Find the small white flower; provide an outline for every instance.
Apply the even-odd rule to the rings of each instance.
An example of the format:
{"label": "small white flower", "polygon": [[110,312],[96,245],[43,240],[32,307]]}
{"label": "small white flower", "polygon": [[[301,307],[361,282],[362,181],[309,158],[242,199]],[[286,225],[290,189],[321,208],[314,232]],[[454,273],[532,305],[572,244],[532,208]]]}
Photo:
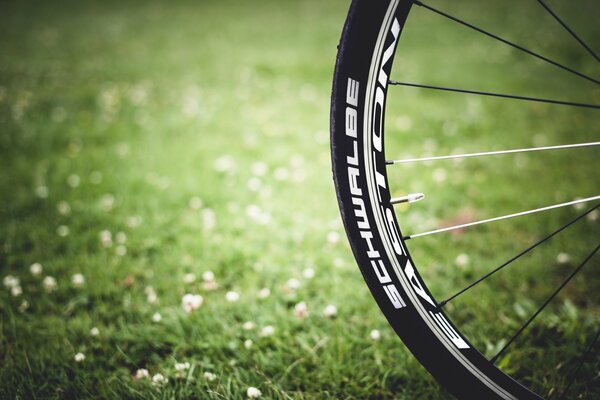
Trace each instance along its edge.
{"label": "small white flower", "polygon": [[70,204],[65,201],[62,201],[57,204],[57,209],[60,214],[64,216],[69,215],[71,211],[71,209]]}
{"label": "small white flower", "polygon": [[162,385],[167,383],[168,381],[169,380],[162,375],[163,374],[157,373],[152,377],[152,381],[154,385]]}
{"label": "small white flower", "polygon": [[15,286],[11,288],[11,294],[13,297],[17,297],[21,295],[22,294],[22,290],[21,286]]}
{"label": "small white flower", "polygon": [[249,331],[255,329],[256,326],[254,322],[250,321],[246,321],[242,326],[244,330]]}
{"label": "small white flower", "polygon": [[202,210],[202,212],[203,226],[205,230],[212,230],[216,225],[216,214],[212,209],[208,208]]}
{"label": "small white flower", "polygon": [[184,275],[183,279],[184,283],[189,284],[194,283],[196,279],[196,275],[193,273],[188,273]]}
{"label": "small white flower", "polygon": [[49,193],[48,187],[43,185],[35,188],[35,193],[39,198],[44,199],[48,197]]}
{"label": "small white flower", "polygon": [[288,180],[289,176],[289,172],[286,168],[282,167],[278,167],[274,172],[274,176],[276,180],[280,181],[284,181]]}
{"label": "small white flower", "polygon": [[3,283],[6,288],[11,289],[20,285],[20,279],[11,275],[6,275],[3,280]]}
{"label": "small white flower", "polygon": [[46,292],[50,293],[55,290],[57,286],[57,282],[55,278],[51,276],[47,276],[43,279],[42,284],[43,286],[46,291]]}
{"label": "small white flower", "polygon": [[140,226],[142,222],[142,217],[138,215],[135,215],[127,217],[126,222],[127,226],[130,228],[136,228]]}
{"label": "small white flower", "polygon": [[298,279],[292,278],[286,282],[285,287],[290,290],[296,290],[301,286],[301,282]]}
{"label": "small white flower", "polygon": [[95,337],[96,336],[100,335],[98,334],[100,333],[98,328],[96,327],[92,327],[90,330],[90,335]]}
{"label": "small white flower", "polygon": [[85,355],[82,353],[80,352],[76,354],[75,353],[74,360],[77,362],[81,362],[85,360]]}
{"label": "small white flower", "polygon": [[41,275],[43,268],[41,264],[39,263],[32,263],[29,268],[32,275],[37,276]]}
{"label": "small white flower", "polygon": [[558,263],[563,264],[565,264],[569,262],[571,258],[570,258],[569,254],[562,252],[558,254],[556,259]]}
{"label": "small white flower", "polygon": [[145,289],[145,293],[147,297],[147,300],[149,304],[156,304],[158,301],[158,297],[153,287],[151,286],[147,286]]}
{"label": "small white flower", "polygon": [[257,294],[257,296],[261,299],[265,299],[269,297],[271,293],[269,288],[261,288]]}
{"label": "small white flower", "polygon": [[135,379],[139,379],[148,378],[149,376],[149,372],[147,369],[143,368],[142,368],[140,369],[139,369],[135,372],[134,377]]}
{"label": "small white flower", "polygon": [[587,215],[586,219],[592,222],[599,220],[600,213],[597,209],[592,211]]}
{"label": "small white flower", "polygon": [[307,304],[303,301],[298,303],[294,306],[295,316],[301,319],[306,318],[308,315],[308,309]]}
{"label": "small white flower", "polygon": [[204,372],[203,376],[207,381],[211,382],[215,380],[216,380],[217,376],[213,373],[206,371],[208,372]]}
{"label": "small white flower", "polygon": [[183,363],[175,363],[175,370],[178,371],[182,371],[189,370],[190,366],[190,364],[189,362],[185,362]]}
{"label": "small white flower", "polygon": [[434,170],[432,175],[435,182],[440,183],[444,182],[446,180],[447,176],[446,170],[442,168],[438,168]]}
{"label": "small white flower", "polygon": [[71,281],[74,287],[80,288],[84,286],[85,282],[85,277],[80,273],[76,273],[78,274],[74,274],[71,278]]}
{"label": "small white flower", "polygon": [[305,279],[312,279],[315,275],[315,270],[312,268],[307,268],[303,271],[303,275]]}
{"label": "small white flower", "polygon": [[262,162],[254,162],[251,167],[252,173],[256,176],[263,176],[267,173],[268,169],[268,167],[266,163]]}
{"label": "small white flower", "polygon": [[248,339],[244,341],[244,346],[246,349],[250,349],[251,348],[253,344],[252,340]]}
{"label": "small white flower", "polygon": [[187,294],[182,297],[182,306],[185,312],[190,313],[191,313],[200,307],[203,303],[203,298],[201,295]]}
{"label": "small white flower", "polygon": [[231,303],[237,302],[239,300],[240,296],[241,295],[237,292],[233,291],[228,291],[225,296],[226,300]]}
{"label": "small white flower", "polygon": [[162,319],[162,317],[160,313],[156,312],[152,315],[152,321],[157,323],[161,321]]}
{"label": "small white flower", "polygon": [[337,244],[340,240],[340,235],[338,232],[334,231],[330,231],[327,235],[327,242],[331,244]]}
{"label": "small white flower", "polygon": [[29,302],[27,300],[23,300],[19,306],[18,309],[21,313],[24,313],[29,307]]}
{"label": "small white flower", "polygon": [[202,274],[202,278],[204,282],[211,282],[215,281],[215,276],[213,272],[211,271],[206,271]]}
{"label": "small white flower", "polygon": [[201,209],[203,205],[203,201],[198,197],[195,196],[190,199],[188,204],[189,208],[196,211]]}
{"label": "small white flower", "polygon": [[263,337],[267,337],[272,336],[275,332],[274,326],[268,325],[264,327],[260,330],[259,336]]}
{"label": "small white flower", "polygon": [[63,237],[64,237],[68,236],[70,232],[69,228],[65,225],[62,225],[57,228],[57,232],[58,236]]}
{"label": "small white flower", "polygon": [[455,260],[455,264],[459,267],[465,267],[469,264],[470,260],[469,256],[467,255],[468,254],[462,253],[458,255]]}
{"label": "small white flower", "polygon": [[247,397],[250,398],[258,398],[262,396],[262,392],[258,389],[254,387],[249,387],[247,390]]}
{"label": "small white flower", "polygon": [[115,239],[118,244],[125,244],[127,240],[127,237],[125,233],[123,232],[119,232],[115,235]]}
{"label": "small white flower", "polygon": [[106,212],[109,212],[114,208],[115,204],[115,197],[111,194],[105,194],[100,200],[101,205],[102,209]]}
{"label": "small white flower", "polygon": [[232,157],[228,155],[224,155],[215,160],[214,166],[216,171],[221,172],[228,172],[233,170],[235,166],[235,165],[234,161]]}
{"label": "small white flower", "polygon": [[100,242],[103,247],[107,248],[112,246],[113,242],[112,237],[112,233],[108,230],[104,230],[100,232]]}
{"label": "small white flower", "polygon": [[127,250],[126,246],[122,245],[118,245],[115,250],[115,254],[120,257],[122,257],[126,255],[127,254]]}
{"label": "small white flower", "polygon": [[323,311],[323,316],[327,318],[329,318],[333,317],[337,315],[337,307],[334,305],[330,304],[326,306]]}
{"label": "small white flower", "polygon": [[381,334],[379,330],[375,329],[370,332],[370,338],[375,341],[379,340],[381,338]]}
{"label": "small white flower", "polygon": [[67,178],[67,183],[71,188],[75,188],[79,186],[80,182],[80,177],[74,173]]}
{"label": "small white flower", "polygon": [[206,281],[205,283],[204,281],[202,286],[204,290],[209,291],[213,291],[217,289],[218,288],[218,284],[214,281]]}
{"label": "small white flower", "polygon": [[260,189],[261,185],[261,181],[260,179],[256,177],[253,177],[248,180],[247,185],[248,190],[253,191],[251,192],[256,192]]}

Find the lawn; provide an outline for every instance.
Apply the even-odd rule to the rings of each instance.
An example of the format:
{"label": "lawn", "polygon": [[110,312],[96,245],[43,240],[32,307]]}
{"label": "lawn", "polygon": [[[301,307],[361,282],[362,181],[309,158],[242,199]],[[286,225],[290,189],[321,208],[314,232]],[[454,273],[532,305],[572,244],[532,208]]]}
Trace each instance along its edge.
{"label": "lawn", "polygon": [[[0,3],[0,278],[0,399],[136,398],[244,399],[258,388],[263,398],[284,399],[446,399],[451,398],[416,361],[387,324],[366,287],[345,239],[331,176],[329,149],[329,99],[337,44],[348,7],[348,1],[103,1],[36,2],[27,0]],[[424,191],[427,200],[397,210],[406,234],[463,221],[479,219],[599,194],[600,173],[596,149],[402,166],[389,171],[396,195]],[[409,88],[392,88],[389,97],[386,146],[391,158],[597,141],[598,111],[433,92]],[[407,81],[600,103],[598,88],[418,8],[410,17],[400,42],[392,78]],[[491,357],[597,243],[600,217],[596,210],[572,229],[448,305],[449,315],[484,353]],[[573,373],[578,358],[600,328],[599,257],[594,258],[500,360],[500,366],[547,397],[556,399]],[[550,213],[423,239],[409,245],[420,270],[438,300],[445,297],[584,211],[570,206]],[[467,0],[438,6],[597,77],[599,65],[536,5],[514,1],[495,4]],[[589,0],[574,9],[550,2],[594,46],[600,37],[598,6]],[[569,396],[600,397],[600,349],[597,345],[575,377]]]}

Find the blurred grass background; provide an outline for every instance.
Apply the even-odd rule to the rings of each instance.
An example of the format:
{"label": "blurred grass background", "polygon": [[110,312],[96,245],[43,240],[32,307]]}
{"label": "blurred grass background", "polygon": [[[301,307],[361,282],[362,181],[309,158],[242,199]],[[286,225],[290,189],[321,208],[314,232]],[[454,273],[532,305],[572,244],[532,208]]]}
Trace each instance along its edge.
{"label": "blurred grass background", "polygon": [[[253,2],[204,0],[173,2],[53,2],[11,1],[0,4],[0,271],[6,287],[0,293],[0,398],[244,398],[248,387],[258,387],[266,398],[449,398],[397,339],[371,299],[346,245],[331,179],[328,142],[329,98],[336,47],[349,3],[341,1]],[[483,218],[598,194],[597,151],[585,151],[532,155],[399,167],[389,170],[395,194],[423,191],[428,199],[398,213],[406,234],[454,222]],[[597,116],[591,111],[393,88],[388,102],[387,151],[391,158],[581,142],[597,140]],[[392,77],[399,80],[600,103],[599,89],[419,9],[415,9],[403,33]],[[482,350],[491,356],[598,241],[598,212],[571,231],[449,305],[450,315]],[[577,359],[598,329],[600,283],[597,257],[500,361],[501,366],[549,398],[559,395]],[[581,212],[570,209],[411,243],[413,255],[437,299],[443,298]],[[597,64],[532,3],[464,1],[448,4],[438,1],[431,3],[597,77]],[[600,36],[597,5],[589,1],[572,8],[555,1],[549,3],[594,46]],[[571,393],[588,399],[600,395],[597,348],[578,375]],[[182,297],[188,293],[203,295],[203,305],[191,314],[181,309]],[[336,316],[323,316],[327,304],[337,306]],[[149,369],[150,378],[135,379],[138,369]],[[162,374],[169,383],[152,384],[154,374]],[[42,273],[29,272],[33,263],[41,263]],[[190,368],[177,372],[174,364],[187,362]],[[373,329],[382,332],[379,341],[371,338]]]}

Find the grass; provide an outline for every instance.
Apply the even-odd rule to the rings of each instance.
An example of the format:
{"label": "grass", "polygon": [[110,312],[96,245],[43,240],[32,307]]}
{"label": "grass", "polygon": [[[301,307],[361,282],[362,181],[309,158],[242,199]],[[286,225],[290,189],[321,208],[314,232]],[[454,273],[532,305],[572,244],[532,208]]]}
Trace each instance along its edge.
{"label": "grass", "polygon": [[[347,8],[346,2],[206,1],[199,2],[3,2],[0,11],[0,276],[17,276],[22,293],[14,297],[8,288],[0,290],[0,398],[245,398],[247,387],[258,387],[267,399],[353,398],[449,399],[397,339],[369,295],[345,242],[331,180],[328,141],[328,106],[335,51]],[[598,171],[592,149],[572,158],[570,152],[427,165],[389,171],[398,192],[424,191],[428,200],[398,212],[406,231],[426,230],[461,218],[479,218],[597,194]],[[412,89],[390,91],[387,153],[405,156],[596,140],[594,112],[434,93]],[[511,50],[487,42],[418,8],[404,31],[393,76],[412,81],[599,102],[600,92]],[[597,214],[483,286],[449,304],[450,315],[477,346],[490,356],[593,246],[598,230]],[[502,367],[550,398],[558,396],[582,351],[598,329],[600,283],[597,257],[500,361]],[[411,249],[436,298],[443,298],[578,213],[567,208],[543,218],[533,217],[447,236],[426,238]],[[540,16],[533,3],[514,14],[510,4],[469,3],[439,6],[519,40],[593,75],[596,65],[545,17],[533,33],[529,25]],[[600,395],[597,347],[580,371],[570,393],[588,398]],[[564,17],[588,27],[581,35],[597,39],[596,8],[590,1],[585,12],[557,7]],[[190,315],[181,308],[185,293],[202,294],[205,303]],[[134,376],[141,367],[170,380],[161,386]],[[207,291],[201,275],[213,271],[218,288]],[[304,320],[295,316],[295,304],[305,301],[309,314]],[[56,278],[57,287],[49,292],[42,283],[47,275]],[[335,318],[321,316],[329,303],[338,307]],[[43,265],[40,276],[29,273],[33,262]],[[225,300],[229,290],[241,295],[236,303]],[[176,362],[191,364],[183,373],[174,370]],[[460,58],[455,56],[457,43],[467,44]],[[84,285],[73,284],[74,274],[83,274]],[[260,335],[266,325],[275,328],[272,336]],[[558,253],[569,254],[569,261],[557,263]],[[257,292],[268,287],[272,295],[263,299]],[[374,328],[382,333],[379,341],[369,337]],[[244,322],[252,321],[256,328],[244,330]],[[80,351],[86,358],[79,363],[73,359]]]}

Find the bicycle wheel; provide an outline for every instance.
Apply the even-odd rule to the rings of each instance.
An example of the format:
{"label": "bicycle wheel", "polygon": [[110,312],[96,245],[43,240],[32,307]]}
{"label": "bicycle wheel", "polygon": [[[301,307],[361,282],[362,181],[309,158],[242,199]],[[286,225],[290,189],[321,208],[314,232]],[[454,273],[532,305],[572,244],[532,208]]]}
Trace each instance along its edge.
{"label": "bicycle wheel", "polygon": [[[391,163],[385,155],[384,126],[387,93],[396,47],[414,1],[408,0],[395,0],[375,2],[355,0],[352,4],[342,33],[334,76],[331,109],[331,149],[334,181],[344,226],[357,263],[371,292],[393,329],[419,361],[438,381],[457,397],[469,399],[539,399],[539,396],[496,367],[494,359],[490,360],[477,350],[453,323],[436,300],[419,274],[417,264],[408,251],[407,238],[402,233],[393,206],[395,202],[412,202],[420,199],[420,194],[392,200],[386,167]],[[597,247],[585,261],[582,266],[596,253]],[[559,104],[576,105],[565,102],[548,100]],[[584,201],[596,201],[599,196],[594,196]],[[557,207],[576,203],[570,202],[553,206]],[[545,100],[539,99],[519,98],[522,100]],[[593,108],[598,106],[581,104]]]}

